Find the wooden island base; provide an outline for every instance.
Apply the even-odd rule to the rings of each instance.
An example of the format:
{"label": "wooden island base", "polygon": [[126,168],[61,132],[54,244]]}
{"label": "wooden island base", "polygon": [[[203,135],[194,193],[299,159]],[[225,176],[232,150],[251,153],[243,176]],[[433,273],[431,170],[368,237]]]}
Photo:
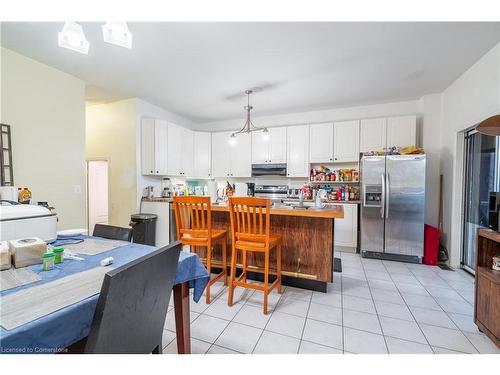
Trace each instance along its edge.
{"label": "wooden island base", "polygon": [[[271,233],[282,235],[282,284],[318,291],[326,292],[327,283],[333,281],[333,254],[334,218],[343,218],[343,208],[339,206],[329,210],[311,210],[302,212],[298,211],[271,210]],[[229,213],[226,206],[212,206],[212,224],[214,229],[226,229],[228,234],[228,249],[231,249],[230,226]],[[248,252],[247,257],[249,278],[260,280],[262,276],[259,272],[252,272],[252,268],[257,271],[264,269],[264,255]],[[221,265],[221,248],[217,245],[212,254],[212,266],[216,267]],[[275,251],[271,251],[270,265],[273,269],[276,264]],[[206,250],[203,248],[194,249],[203,260]],[[237,267],[241,269],[242,259],[240,253],[237,260]]]}

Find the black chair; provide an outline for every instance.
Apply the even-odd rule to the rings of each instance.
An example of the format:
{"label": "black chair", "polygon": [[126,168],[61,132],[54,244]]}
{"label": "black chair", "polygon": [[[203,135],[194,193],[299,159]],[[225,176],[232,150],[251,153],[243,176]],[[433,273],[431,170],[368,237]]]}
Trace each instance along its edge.
{"label": "black chair", "polygon": [[110,225],[99,224],[95,224],[93,235],[94,236],[110,239],[117,240],[121,240],[131,242],[132,236],[132,229],[130,228],[119,227]]}
{"label": "black chair", "polygon": [[85,347],[84,353],[131,354],[162,353],[161,341],[170,298],[176,274],[181,245],[178,241],[116,269],[110,271],[105,276],[99,297],[91,328]]}

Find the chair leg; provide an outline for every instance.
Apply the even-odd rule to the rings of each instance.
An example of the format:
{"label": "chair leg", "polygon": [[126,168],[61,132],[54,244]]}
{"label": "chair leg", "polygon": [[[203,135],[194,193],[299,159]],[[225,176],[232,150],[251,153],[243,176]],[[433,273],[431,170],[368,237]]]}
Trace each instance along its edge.
{"label": "chair leg", "polygon": [[243,275],[243,280],[246,284],[247,280],[247,274],[246,276],[247,268],[247,251],[243,250],[242,253],[242,272],[244,276]]}
{"label": "chair leg", "polygon": [[265,257],[264,278],[264,314],[267,315],[268,311],[268,294],[269,292],[268,287],[269,267],[269,251],[265,251]]}
{"label": "chair leg", "polygon": [[233,298],[234,284],[236,268],[236,250],[233,244],[232,249],[231,264],[229,282],[228,301],[228,305],[231,306],[233,305]]}
{"label": "chair leg", "polygon": [[[207,271],[209,275],[209,276],[211,280],[211,252],[212,250],[210,242],[207,247],[207,256],[206,265]],[[206,292],[206,304],[210,304],[210,291],[211,281],[210,279],[208,285],[207,283]]]}
{"label": "chair leg", "polygon": [[225,286],[229,285],[227,283],[227,245],[226,238],[225,236],[222,242],[222,255],[223,271],[224,277],[223,275],[224,284]]}
{"label": "chair leg", "polygon": [[281,294],[282,292],[282,284],[281,265],[281,244],[278,244],[277,247],[277,255],[276,253],[277,259],[277,277],[279,281],[278,282],[278,293]]}

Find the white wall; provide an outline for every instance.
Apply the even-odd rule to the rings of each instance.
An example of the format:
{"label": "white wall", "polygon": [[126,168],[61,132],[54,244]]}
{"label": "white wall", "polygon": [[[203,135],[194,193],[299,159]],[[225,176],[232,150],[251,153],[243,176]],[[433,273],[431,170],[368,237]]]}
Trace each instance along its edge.
{"label": "white wall", "polygon": [[33,199],[37,201],[47,201],[55,207],[59,218],[58,229],[79,228],[85,227],[86,210],[85,205],[86,198],[85,163],[85,90],[84,81],[4,48],[1,48],[1,123],[11,124],[12,134],[14,181],[17,186],[29,187],[33,194]]}
{"label": "white wall", "polygon": [[462,177],[463,159],[462,138],[460,132],[475,125],[487,117],[500,113],[500,44],[498,44],[478,61],[442,93],[441,156],[440,168],[444,179],[444,218],[443,227],[444,237],[451,257],[450,262],[453,267],[458,267],[460,263],[461,245],[462,200],[462,190],[463,182]]}
{"label": "white wall", "polygon": [[89,105],[86,109],[86,159],[106,159],[109,163],[109,224],[128,227],[130,215],[136,212],[136,192],[137,180],[136,176],[137,156],[135,151],[136,145],[136,99],[128,99],[105,104]]}

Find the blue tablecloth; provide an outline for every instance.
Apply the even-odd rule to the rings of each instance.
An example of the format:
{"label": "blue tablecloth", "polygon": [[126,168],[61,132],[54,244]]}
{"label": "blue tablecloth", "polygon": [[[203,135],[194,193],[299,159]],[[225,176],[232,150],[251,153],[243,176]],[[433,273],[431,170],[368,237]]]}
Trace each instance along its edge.
{"label": "blue tablecloth", "polygon": [[[99,294],[98,294],[67,307],[23,325],[10,331],[0,327],[0,353],[35,353],[52,352],[66,347],[88,336]],[[80,255],[85,261],[71,260],[66,260],[51,271],[41,271],[41,264],[28,267],[43,278],[37,282],[0,292],[1,296],[55,280],[73,274],[99,266],[100,260],[111,256],[115,259],[112,267],[118,267],[158,249],[155,247],[131,243],[131,244],[92,256]],[[193,296],[194,301],[198,302],[201,297],[209,279],[208,273],[196,254],[181,252],[179,259],[175,285],[189,281],[190,287],[194,289]]]}

